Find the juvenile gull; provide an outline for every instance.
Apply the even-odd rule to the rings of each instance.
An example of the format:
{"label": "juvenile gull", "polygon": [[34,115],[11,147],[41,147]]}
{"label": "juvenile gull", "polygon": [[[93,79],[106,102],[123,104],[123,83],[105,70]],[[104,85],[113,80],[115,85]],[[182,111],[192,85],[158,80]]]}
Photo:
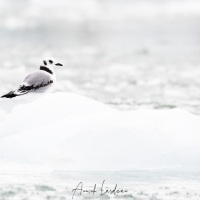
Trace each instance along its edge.
{"label": "juvenile gull", "polygon": [[44,65],[40,66],[40,69],[28,75],[16,90],[11,91],[8,93],[2,96],[1,98],[13,98],[19,96],[24,95],[31,92],[44,92],[55,84],[56,78],[54,70],[55,65],[56,66],[64,66],[61,64],[56,62],[56,60],[52,58],[48,58],[43,60],[43,64]]}

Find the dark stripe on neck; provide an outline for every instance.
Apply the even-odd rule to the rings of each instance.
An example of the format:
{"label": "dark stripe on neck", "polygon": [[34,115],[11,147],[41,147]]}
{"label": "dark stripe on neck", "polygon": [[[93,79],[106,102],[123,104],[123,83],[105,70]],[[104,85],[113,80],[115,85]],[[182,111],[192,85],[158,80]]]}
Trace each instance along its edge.
{"label": "dark stripe on neck", "polygon": [[46,71],[47,72],[51,74],[53,74],[53,72],[48,68],[44,66],[40,66],[40,70]]}

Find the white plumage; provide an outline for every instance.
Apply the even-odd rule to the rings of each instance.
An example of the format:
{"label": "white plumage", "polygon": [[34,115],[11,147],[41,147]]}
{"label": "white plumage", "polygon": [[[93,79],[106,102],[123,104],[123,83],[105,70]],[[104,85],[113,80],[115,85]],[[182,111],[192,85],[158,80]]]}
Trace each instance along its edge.
{"label": "white plumage", "polygon": [[43,60],[43,65],[39,67],[41,68],[35,72],[28,75],[16,90],[12,91],[7,94],[3,95],[2,98],[12,98],[18,96],[19,96],[32,92],[45,92],[55,84],[56,78],[54,70],[55,65],[56,66],[64,66],[61,64],[56,62],[56,60],[52,58],[48,58]]}

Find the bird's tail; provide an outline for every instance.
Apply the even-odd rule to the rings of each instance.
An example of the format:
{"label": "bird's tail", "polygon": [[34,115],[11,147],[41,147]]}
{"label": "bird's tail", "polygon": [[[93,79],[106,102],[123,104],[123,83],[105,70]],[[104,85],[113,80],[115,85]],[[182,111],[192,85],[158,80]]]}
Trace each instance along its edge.
{"label": "bird's tail", "polygon": [[27,91],[19,91],[21,92],[17,91],[10,91],[10,92],[0,97],[3,98],[12,98],[23,95],[29,92]]}

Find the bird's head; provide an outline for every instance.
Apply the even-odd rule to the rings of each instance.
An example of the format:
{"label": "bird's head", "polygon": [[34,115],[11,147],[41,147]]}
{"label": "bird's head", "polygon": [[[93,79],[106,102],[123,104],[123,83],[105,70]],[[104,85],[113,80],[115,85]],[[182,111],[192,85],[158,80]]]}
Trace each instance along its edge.
{"label": "bird's head", "polygon": [[43,58],[43,62],[41,67],[46,67],[50,69],[55,70],[53,69],[57,66],[64,66],[60,63],[58,62],[53,58],[49,57],[44,59]]}

